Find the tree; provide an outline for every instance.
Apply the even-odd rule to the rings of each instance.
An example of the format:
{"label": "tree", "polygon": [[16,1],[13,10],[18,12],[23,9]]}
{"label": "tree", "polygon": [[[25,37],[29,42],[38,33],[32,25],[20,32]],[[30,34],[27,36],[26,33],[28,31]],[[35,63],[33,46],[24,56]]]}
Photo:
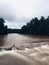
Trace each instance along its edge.
{"label": "tree", "polygon": [[[33,34],[33,35],[49,35],[49,15],[45,20],[45,17],[42,16],[39,20],[36,16],[34,19],[30,20],[30,22],[26,23],[26,25],[25,25],[21,28],[21,31],[23,31],[23,34]],[[22,32],[21,33],[22,33]]]}
{"label": "tree", "polygon": [[0,35],[7,34],[7,26],[4,25],[5,22],[3,18],[0,18]]}

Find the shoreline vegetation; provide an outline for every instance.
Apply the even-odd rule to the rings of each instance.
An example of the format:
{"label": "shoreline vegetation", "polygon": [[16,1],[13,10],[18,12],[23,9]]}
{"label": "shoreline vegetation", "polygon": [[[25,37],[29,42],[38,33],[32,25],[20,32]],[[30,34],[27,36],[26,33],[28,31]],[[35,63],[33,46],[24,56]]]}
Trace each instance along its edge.
{"label": "shoreline vegetation", "polygon": [[5,35],[11,33],[15,33],[22,34],[26,35],[24,34],[29,35],[38,35],[43,36],[41,35],[45,36],[49,36],[49,16],[46,18],[42,16],[41,17],[39,20],[37,17],[36,17],[31,20],[29,20],[31,21],[25,24],[27,25],[24,25],[20,28],[22,29],[12,29],[7,27],[9,26],[4,25],[5,21],[3,18],[0,18],[0,35]]}

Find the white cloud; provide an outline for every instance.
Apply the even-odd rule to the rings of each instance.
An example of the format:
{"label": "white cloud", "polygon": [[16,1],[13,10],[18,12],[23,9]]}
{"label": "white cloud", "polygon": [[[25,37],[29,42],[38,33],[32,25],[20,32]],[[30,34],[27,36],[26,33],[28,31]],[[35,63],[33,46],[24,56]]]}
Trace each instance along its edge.
{"label": "white cloud", "polygon": [[[6,23],[9,27],[13,27],[13,28],[17,26],[19,29],[23,24],[24,23],[25,24],[27,22],[32,18],[36,16],[39,17],[43,15],[44,16],[48,16],[49,14],[49,0],[0,0],[0,17],[4,17],[2,18],[6,19]],[[15,25],[15,26],[13,25],[14,23]],[[9,24],[9,22],[10,22],[10,23]],[[18,25],[16,25],[16,24],[17,24]]]}

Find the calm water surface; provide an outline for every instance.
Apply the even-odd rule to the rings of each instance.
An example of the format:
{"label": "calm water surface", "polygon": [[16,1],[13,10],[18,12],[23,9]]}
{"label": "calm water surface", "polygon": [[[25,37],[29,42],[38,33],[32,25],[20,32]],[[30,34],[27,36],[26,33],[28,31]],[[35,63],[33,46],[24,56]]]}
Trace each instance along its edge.
{"label": "calm water surface", "polygon": [[49,41],[49,37],[42,37],[38,36],[40,37],[32,36],[25,35],[15,34],[10,34],[6,35],[2,35],[2,37],[0,34],[0,45],[7,46],[15,44],[16,45],[26,44],[27,42],[27,44],[30,43],[41,42],[45,41]]}

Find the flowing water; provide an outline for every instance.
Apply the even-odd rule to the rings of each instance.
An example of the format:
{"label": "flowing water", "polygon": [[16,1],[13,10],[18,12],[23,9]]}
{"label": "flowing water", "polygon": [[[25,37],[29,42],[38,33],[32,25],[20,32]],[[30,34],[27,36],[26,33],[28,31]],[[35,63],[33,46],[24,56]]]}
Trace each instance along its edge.
{"label": "flowing water", "polygon": [[46,44],[47,45],[41,45],[40,47],[36,47],[29,49],[30,48],[25,48],[25,50],[16,50],[18,49],[14,50],[8,51],[3,50],[3,52],[0,52],[0,65],[17,65],[15,64],[20,65],[49,65],[49,44],[48,45],[47,42],[49,43],[49,38],[49,37],[41,36],[36,36],[28,35],[30,36],[26,35],[14,34],[7,34],[9,35],[6,35],[2,36],[4,35],[0,36],[0,45],[7,46],[14,45],[12,44],[19,45],[30,44],[34,43],[35,44],[46,43]]}
{"label": "flowing water", "polygon": [[38,36],[34,36],[28,35],[30,36],[26,35],[14,34],[10,34],[6,35],[2,35],[2,37],[0,34],[0,45],[5,46],[13,45],[13,44],[17,45],[26,44],[38,42],[48,42],[49,41],[49,37]]}

